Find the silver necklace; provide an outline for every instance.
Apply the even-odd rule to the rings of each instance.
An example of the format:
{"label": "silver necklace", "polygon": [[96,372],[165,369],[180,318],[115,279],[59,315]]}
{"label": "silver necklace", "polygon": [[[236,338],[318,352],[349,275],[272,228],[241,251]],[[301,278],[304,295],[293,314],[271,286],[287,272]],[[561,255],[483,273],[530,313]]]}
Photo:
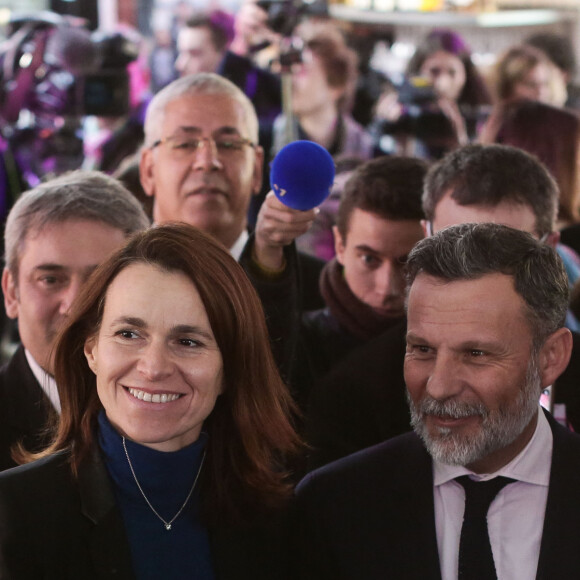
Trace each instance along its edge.
{"label": "silver necklace", "polygon": [[206,454],[205,449],[204,451],[199,468],[192,486],[183,504],[171,520],[167,521],[158,513],[149,500],[143,490],[138,480],[136,475],[127,450],[125,437],[123,435],[122,440],[123,448],[132,474],[136,484],[142,496],[150,509],[163,524],[168,531],[172,529],[172,524],[180,515],[188,503],[197,483],[201,471],[203,466]]}

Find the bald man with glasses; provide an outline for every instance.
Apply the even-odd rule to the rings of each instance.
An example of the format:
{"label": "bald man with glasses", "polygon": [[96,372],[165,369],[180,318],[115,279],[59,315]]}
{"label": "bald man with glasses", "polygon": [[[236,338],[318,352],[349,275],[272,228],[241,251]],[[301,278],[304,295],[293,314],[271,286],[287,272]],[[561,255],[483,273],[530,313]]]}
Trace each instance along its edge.
{"label": "bald man with glasses", "polygon": [[145,143],[141,153],[140,178],[146,194],[153,197],[153,218],[155,223],[182,221],[199,228],[221,242],[242,265],[257,289],[267,314],[274,348],[282,370],[290,364],[295,338],[287,338],[297,332],[297,313],[301,307],[307,310],[319,309],[324,304],[318,290],[318,279],[323,263],[298,253],[291,242],[309,228],[316,214],[315,210],[298,211],[285,207],[270,193],[260,210],[254,233],[248,229],[248,211],[252,197],[260,192],[263,177],[264,151],[258,143],[258,119],[253,105],[243,92],[227,79],[211,73],[200,73],[178,79],[156,94],[149,106],[145,121]]}

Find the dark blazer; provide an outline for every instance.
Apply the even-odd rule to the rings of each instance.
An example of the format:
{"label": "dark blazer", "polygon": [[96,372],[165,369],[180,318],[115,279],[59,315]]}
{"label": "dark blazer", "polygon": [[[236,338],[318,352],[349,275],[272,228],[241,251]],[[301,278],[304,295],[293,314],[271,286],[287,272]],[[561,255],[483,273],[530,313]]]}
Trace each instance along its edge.
{"label": "dark blazer", "polygon": [[[403,371],[405,348],[406,320],[355,350],[338,365],[315,387],[311,396],[307,424],[307,441],[313,447],[308,465],[312,469],[411,430]],[[580,432],[580,334],[573,331],[573,348],[570,362],[553,387],[553,403],[566,405],[567,419],[576,432]]]}
{"label": "dark blazer", "polygon": [[[78,481],[73,481],[66,454],[60,453],[0,474],[0,579],[5,580],[134,580],[129,546],[120,512],[117,507],[108,473],[98,452],[81,466]],[[216,580],[290,580],[286,558],[288,552],[284,526],[261,527],[257,526],[210,528],[210,538]]]}
{"label": "dark blazer", "polygon": [[[440,568],[437,547],[434,511],[432,461],[420,440],[414,433],[409,433],[362,451],[324,467],[308,475],[299,485],[297,493],[297,523],[295,533],[297,570],[295,576],[296,580],[440,580]],[[580,536],[577,532],[580,515],[580,436],[570,432],[547,415],[554,438],[553,453],[548,496],[537,575],[538,580],[561,578],[578,578],[580,569]]]}
{"label": "dark blazer", "polygon": [[306,422],[306,438],[311,448],[308,465],[313,469],[411,430],[403,371],[405,348],[406,319],[382,334],[354,350],[340,362],[320,381],[316,384],[311,394]]}
{"label": "dark blazer", "polygon": [[279,78],[268,71],[255,66],[250,59],[227,50],[217,73],[231,81],[243,91],[248,97],[252,101],[261,125],[266,122],[269,126],[281,111],[281,83]]}
{"label": "dark blazer", "polygon": [[24,349],[21,345],[7,364],[0,369],[0,471],[16,466],[10,455],[10,448],[19,441],[23,441],[25,448],[36,451],[45,445],[47,439],[41,433],[51,415],[55,410],[34,376],[26,358]]}
{"label": "dark blazer", "polygon": [[279,369],[284,379],[288,380],[293,363],[299,335],[301,312],[322,307],[324,302],[320,293],[318,280],[325,263],[320,260],[297,251],[294,242],[283,249],[286,262],[285,271],[279,276],[268,278],[254,265],[251,255],[255,237],[252,233],[243,250],[239,262],[258,293],[266,318],[272,349]]}

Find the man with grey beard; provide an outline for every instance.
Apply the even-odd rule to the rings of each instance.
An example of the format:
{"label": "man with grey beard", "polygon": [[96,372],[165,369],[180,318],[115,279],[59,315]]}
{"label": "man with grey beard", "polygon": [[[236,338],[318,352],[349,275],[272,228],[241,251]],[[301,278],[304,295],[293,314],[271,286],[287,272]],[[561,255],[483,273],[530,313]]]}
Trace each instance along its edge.
{"label": "man with grey beard", "polygon": [[[569,362],[573,338],[564,325],[568,300],[568,285],[565,270],[555,251],[526,233],[498,224],[466,224],[448,228],[418,243],[408,257],[407,340],[404,371],[414,431],[339,460],[308,475],[297,488],[297,579],[370,580],[413,579],[520,580],[578,577],[580,566],[580,534],[576,533],[580,515],[580,437],[560,425],[537,404],[542,389],[553,383]],[[477,496],[490,487],[495,488],[478,514],[474,507]]]}

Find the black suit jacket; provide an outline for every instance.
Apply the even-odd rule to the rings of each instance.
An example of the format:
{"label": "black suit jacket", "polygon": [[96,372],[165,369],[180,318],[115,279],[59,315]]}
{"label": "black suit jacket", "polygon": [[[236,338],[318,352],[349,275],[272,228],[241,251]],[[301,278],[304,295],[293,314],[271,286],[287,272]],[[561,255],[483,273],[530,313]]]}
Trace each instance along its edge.
{"label": "black suit jacket", "polygon": [[[324,304],[319,288],[319,278],[325,262],[297,251],[294,242],[283,249],[286,262],[285,271],[279,276],[272,278],[265,277],[255,265],[251,256],[254,238],[252,233],[243,250],[239,262],[258,293],[266,318],[272,349],[279,369],[284,379],[289,380],[298,341],[302,311],[318,309]],[[294,395],[300,399],[296,391]]]}
{"label": "black suit jacket", "polygon": [[[98,453],[81,465],[78,481],[73,480],[65,453],[61,453],[0,474],[0,579],[5,580],[134,580],[129,546],[120,512],[117,506],[108,473]],[[269,526],[210,527],[210,539],[216,580],[292,580],[288,575],[286,529],[283,521],[274,520]]]}
{"label": "black suit jacket", "polygon": [[[432,465],[431,459],[420,440],[414,433],[409,433],[357,453],[309,474],[297,488],[297,524],[295,534],[298,568],[295,577],[300,580],[441,580],[435,528]],[[553,453],[548,496],[537,575],[537,580],[552,580],[558,578],[578,578],[580,574],[580,535],[577,531],[580,518],[580,437],[559,425],[547,414],[554,437]]]}
{"label": "black suit jacket", "polygon": [[43,447],[46,442],[46,437],[42,433],[49,418],[55,411],[31,370],[25,355],[24,349],[21,345],[7,364],[0,369],[0,471],[16,466],[10,455],[10,448],[18,441],[22,441],[27,449],[35,451]]}

